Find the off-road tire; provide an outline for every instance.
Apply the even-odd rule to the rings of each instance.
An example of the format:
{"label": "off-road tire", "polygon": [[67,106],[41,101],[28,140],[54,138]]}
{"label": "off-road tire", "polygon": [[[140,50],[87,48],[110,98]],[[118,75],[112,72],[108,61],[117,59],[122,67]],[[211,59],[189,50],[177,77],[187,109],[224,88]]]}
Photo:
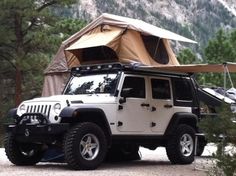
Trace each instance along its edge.
{"label": "off-road tire", "polygon": [[201,156],[204,151],[205,147],[207,143],[206,141],[202,140],[199,139],[198,141],[196,153],[197,156]]}
{"label": "off-road tire", "polygon": [[[76,170],[92,170],[97,168],[103,161],[106,155],[107,151],[107,141],[104,133],[102,129],[97,125],[93,123],[89,122],[85,122],[79,124],[75,126],[70,130],[68,132],[65,136],[64,143],[64,148],[65,160],[70,168]],[[95,156],[89,160],[87,160],[83,154],[82,155],[83,151],[81,153],[82,142],[86,136],[92,136],[92,138],[96,139],[98,144],[98,149]]]}
{"label": "off-road tire", "polygon": [[201,156],[203,154],[205,147],[206,146],[197,146],[196,156]]}
{"label": "off-road tire", "polygon": [[[30,143],[22,143],[15,140],[15,138],[14,134],[10,133],[5,134],[4,143],[5,152],[8,158],[13,164],[21,166],[25,166],[34,165],[39,162],[42,158],[44,153],[41,145]],[[28,155],[25,153],[30,152]]]}
{"label": "off-road tire", "polygon": [[[172,164],[191,164],[194,160],[194,141],[195,131],[191,126],[183,124],[179,125],[174,133],[170,138],[167,143],[166,149],[167,155]],[[192,144],[191,152],[189,152],[189,156],[184,156],[184,155],[181,151],[181,144],[180,144],[182,136],[187,136],[191,140]]]}

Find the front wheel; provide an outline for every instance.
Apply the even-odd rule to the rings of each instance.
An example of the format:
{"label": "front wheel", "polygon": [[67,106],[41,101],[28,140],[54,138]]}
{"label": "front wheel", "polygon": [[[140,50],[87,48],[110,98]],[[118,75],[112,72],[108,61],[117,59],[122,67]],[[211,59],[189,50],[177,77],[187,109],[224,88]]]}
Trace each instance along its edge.
{"label": "front wheel", "polygon": [[64,143],[64,147],[65,159],[68,164],[69,167],[76,170],[90,170],[95,169],[101,164],[105,157],[107,152],[107,141],[104,133],[100,127],[93,123],[87,122],[76,125],[75,127],[74,127],[66,134]]}
{"label": "front wheel", "polygon": [[168,140],[166,148],[167,154],[168,157],[172,164],[189,164],[193,162],[194,160],[194,141],[195,131],[191,126],[183,124],[179,125],[175,132],[173,136]]}
{"label": "front wheel", "polygon": [[28,143],[24,143],[16,141],[15,136],[15,135],[11,133],[7,133],[4,140],[4,144],[5,152],[8,158],[13,164],[21,166],[34,165],[40,161],[42,159],[44,152],[42,149],[42,146],[38,144]]}

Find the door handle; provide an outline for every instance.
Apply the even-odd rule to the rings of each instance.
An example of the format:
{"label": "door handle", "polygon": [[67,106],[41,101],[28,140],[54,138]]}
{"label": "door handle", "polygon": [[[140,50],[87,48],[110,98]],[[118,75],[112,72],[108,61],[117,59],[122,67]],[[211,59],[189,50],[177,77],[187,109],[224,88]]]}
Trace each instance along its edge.
{"label": "door handle", "polygon": [[123,122],[120,121],[119,120],[117,125],[118,127],[123,126]]}
{"label": "door handle", "polygon": [[167,104],[163,106],[166,108],[172,108],[174,106],[170,104]]}
{"label": "door handle", "polygon": [[149,107],[150,105],[151,104],[142,103],[141,106],[144,107]]}

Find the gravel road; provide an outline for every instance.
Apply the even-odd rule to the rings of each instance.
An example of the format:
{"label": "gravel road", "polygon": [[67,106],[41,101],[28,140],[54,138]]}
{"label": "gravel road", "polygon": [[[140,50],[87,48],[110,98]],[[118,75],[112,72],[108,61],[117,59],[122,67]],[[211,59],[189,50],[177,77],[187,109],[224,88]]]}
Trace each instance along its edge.
{"label": "gravel road", "polygon": [[215,147],[211,145],[208,145],[205,150],[202,157],[196,159],[196,164],[184,165],[172,165],[167,158],[165,148],[160,147],[153,151],[147,149],[139,148],[142,155],[142,160],[138,161],[117,163],[105,163],[100,166],[97,170],[91,171],[74,171],[67,169],[66,164],[50,163],[40,163],[35,166],[23,167],[15,166],[9,162],[6,156],[3,148],[0,148],[0,176],[66,176],[64,175],[73,176],[128,176],[149,176],[153,175],[158,176],[194,176],[204,176],[207,174],[203,171],[198,169],[196,171],[195,166],[202,168],[206,166],[209,162],[208,159],[211,153],[215,151]]}

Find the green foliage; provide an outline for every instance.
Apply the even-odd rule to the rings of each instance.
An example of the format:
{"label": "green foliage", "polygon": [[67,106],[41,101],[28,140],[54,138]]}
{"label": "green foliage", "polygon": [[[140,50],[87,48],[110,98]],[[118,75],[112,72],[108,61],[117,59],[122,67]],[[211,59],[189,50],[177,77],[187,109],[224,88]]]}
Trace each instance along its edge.
{"label": "green foliage", "polygon": [[234,176],[234,175],[236,172],[236,154],[218,154],[217,156],[216,154],[217,164],[218,168],[222,169],[223,173],[227,176]]}
{"label": "green foliage", "polygon": [[215,170],[219,169],[227,176],[233,176],[236,172],[236,153],[230,153],[228,150],[226,153],[226,145],[230,145],[234,147],[236,146],[236,124],[232,121],[235,120],[236,115],[232,113],[230,108],[228,104],[223,104],[222,107],[218,108],[217,110],[218,116],[216,117],[208,117],[202,120],[200,124],[201,129],[205,132],[208,142],[213,142],[217,144],[217,152],[213,155],[216,159],[216,166],[213,173],[218,174],[221,172]]}
{"label": "green foliage", "polygon": [[[21,84],[23,99],[40,95],[43,77],[43,71],[48,64],[52,56],[56,51],[62,41],[85,25],[84,21],[68,19],[63,19],[62,17],[58,17],[52,10],[54,8],[58,8],[62,6],[67,6],[76,1],[74,0],[47,0],[43,1],[21,0],[4,0],[0,2],[0,55],[1,61],[0,65],[5,64],[1,68],[1,70],[7,70],[13,73],[12,75],[16,74],[16,67],[20,70],[19,74],[23,77]],[[11,77],[11,79],[15,79],[15,77]]]}
{"label": "green foliage", "polygon": [[[202,120],[200,124],[201,127],[207,135],[209,142],[219,143],[219,136],[227,136],[224,140],[227,144],[230,143],[234,143],[236,144],[235,138],[236,136],[236,123],[233,123],[232,120],[233,119],[236,117],[236,115],[232,113],[230,108],[228,104],[223,104],[220,108],[216,109],[216,111],[218,115],[217,117],[208,117]],[[210,126],[211,128],[208,127]]]}
{"label": "green foliage", "polygon": [[[58,43],[62,42],[60,41],[66,39],[70,36],[76,32],[77,32],[86,25],[86,21],[74,19],[68,18],[64,18],[59,21],[56,22],[55,25],[52,30],[52,33],[56,34],[56,37],[54,38],[60,39]],[[60,36],[57,35],[59,34]]]}
{"label": "green foliage", "polygon": [[183,50],[182,50],[178,53],[177,58],[181,65],[182,64],[194,64],[199,62],[199,61],[196,55],[189,49],[185,49]]}
{"label": "green foliage", "polygon": [[224,30],[219,30],[217,33],[215,38],[209,41],[208,45],[205,50],[205,58],[208,63],[218,63],[231,62],[236,61],[236,53],[235,49],[234,42],[236,42],[235,38],[231,38],[231,36],[234,37],[233,34],[229,34],[223,31]]}
{"label": "green foliage", "polygon": [[[68,37],[72,34],[78,31],[85,25],[85,21],[66,19],[62,16],[58,16],[55,10],[64,7],[68,7],[77,0],[46,0],[42,1],[34,0],[1,0],[0,3],[0,82],[1,86],[0,89],[1,93],[0,98],[0,124],[5,121],[6,112],[11,108],[18,104],[16,101],[29,99],[41,95],[41,93],[43,82],[43,71],[46,67],[64,39]],[[2,133],[2,128],[0,128],[0,136]],[[20,94],[20,97],[13,99]]]}
{"label": "green foliage", "polygon": [[[236,30],[234,30],[230,32],[226,32],[222,30],[219,30],[214,38],[210,40],[204,52],[204,63],[215,64],[221,64],[227,62],[236,62],[236,52],[235,48],[236,44]],[[221,88],[224,84],[223,83],[224,79],[223,78],[223,74],[219,73],[208,73],[206,74],[201,74],[201,78],[199,81],[200,84],[206,85],[217,86],[221,86]],[[231,75],[234,85],[236,85],[236,76],[235,74],[231,74]],[[227,82],[227,87],[231,87],[228,80]]]}

